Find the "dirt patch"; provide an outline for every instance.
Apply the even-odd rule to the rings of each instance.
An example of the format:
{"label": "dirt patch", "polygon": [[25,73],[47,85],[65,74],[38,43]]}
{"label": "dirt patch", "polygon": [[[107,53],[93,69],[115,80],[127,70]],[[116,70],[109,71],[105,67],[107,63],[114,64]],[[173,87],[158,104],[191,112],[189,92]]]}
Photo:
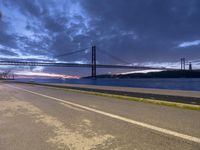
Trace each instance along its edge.
{"label": "dirt patch", "polygon": [[[42,123],[44,124],[51,129],[54,134],[54,136],[50,137],[45,141],[47,142],[56,145],[58,149],[66,149],[68,148],[72,150],[84,150],[95,149],[97,145],[98,146],[101,145],[104,147],[110,143],[115,138],[111,135],[107,134],[100,135],[98,132],[98,134],[90,128],[92,126],[92,122],[90,120],[86,119],[82,120],[79,126],[79,130],[74,131],[68,127],[61,121],[56,118],[45,113],[37,107],[27,102],[14,100],[12,101],[0,101],[0,113],[5,117],[13,117],[17,115],[26,115],[30,116],[30,118],[34,119],[36,123]],[[90,136],[85,136],[85,135],[83,131],[84,130],[89,133],[90,133]]]}

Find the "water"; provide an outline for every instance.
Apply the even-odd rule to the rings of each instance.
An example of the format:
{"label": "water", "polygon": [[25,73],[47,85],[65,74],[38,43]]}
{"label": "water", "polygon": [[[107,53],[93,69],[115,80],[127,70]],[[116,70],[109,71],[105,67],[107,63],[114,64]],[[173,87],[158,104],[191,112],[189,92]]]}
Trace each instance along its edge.
{"label": "water", "polygon": [[163,79],[159,78],[153,79],[145,79],[139,78],[141,79],[95,79],[97,80],[91,79],[64,79],[66,80],[60,79],[17,79],[20,81],[32,81],[40,83],[55,83],[66,84],[64,83],[73,84],[84,84],[91,85],[110,86],[119,86],[128,87],[147,88],[165,89],[178,90],[185,90],[196,91],[200,91],[200,78],[189,78],[191,79],[185,78],[181,78]]}

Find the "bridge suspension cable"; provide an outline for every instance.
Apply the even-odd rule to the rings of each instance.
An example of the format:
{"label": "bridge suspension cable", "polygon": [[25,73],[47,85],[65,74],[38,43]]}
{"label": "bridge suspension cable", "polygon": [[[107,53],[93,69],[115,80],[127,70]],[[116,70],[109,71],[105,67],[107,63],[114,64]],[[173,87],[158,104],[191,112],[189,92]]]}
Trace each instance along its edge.
{"label": "bridge suspension cable", "polygon": [[120,62],[124,64],[131,64],[131,63],[124,60],[115,56],[108,52],[104,50],[98,49],[98,51],[102,52],[102,54],[109,56],[111,58],[116,61]]}
{"label": "bridge suspension cable", "polygon": [[66,53],[54,56],[57,58],[60,57],[68,56],[79,53],[84,52],[86,52],[84,51],[88,49],[92,47],[85,47],[87,48],[80,49]]}
{"label": "bridge suspension cable", "polygon": [[200,59],[195,59],[197,60],[189,60],[189,62],[200,62]]}

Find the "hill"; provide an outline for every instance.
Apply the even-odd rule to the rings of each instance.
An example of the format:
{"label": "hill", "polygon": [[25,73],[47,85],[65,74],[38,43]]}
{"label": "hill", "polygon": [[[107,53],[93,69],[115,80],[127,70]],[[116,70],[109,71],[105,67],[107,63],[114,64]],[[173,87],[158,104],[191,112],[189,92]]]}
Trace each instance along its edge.
{"label": "hill", "polygon": [[[200,78],[200,70],[175,70],[171,71],[166,71],[156,72],[142,73],[138,73],[122,74],[116,74],[112,75],[108,74],[101,75],[97,75],[97,78]],[[87,78],[92,78],[90,77],[84,77]]]}

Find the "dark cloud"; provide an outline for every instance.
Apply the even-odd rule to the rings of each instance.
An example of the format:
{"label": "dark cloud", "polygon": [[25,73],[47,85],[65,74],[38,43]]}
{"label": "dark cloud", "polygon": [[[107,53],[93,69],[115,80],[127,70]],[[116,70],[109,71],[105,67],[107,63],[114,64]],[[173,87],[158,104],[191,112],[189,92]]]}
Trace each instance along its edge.
{"label": "dark cloud", "polygon": [[7,32],[9,31],[9,24],[6,22],[0,19],[0,44],[2,44],[6,46],[15,47],[16,45],[15,36],[11,33]]}
{"label": "dark cloud", "polygon": [[[97,44],[98,63],[108,63],[113,64],[120,63],[106,55],[105,51],[128,62],[132,63],[136,62],[141,63],[173,62],[178,61],[180,57],[185,57],[189,59],[196,59],[200,56],[199,45],[184,47],[178,47],[181,43],[200,40],[200,33],[199,29],[200,23],[200,0],[114,0],[101,0],[97,1],[91,0],[67,0],[69,1],[55,0],[2,0],[4,8],[9,13],[5,15],[6,19],[0,20],[0,44],[2,45],[20,50],[22,54],[39,55],[44,55],[50,58],[57,55],[90,46],[92,44]],[[83,53],[76,56],[64,57],[56,58],[62,61],[79,61],[90,62],[90,53]],[[16,13],[15,20],[11,19],[13,14],[9,14],[12,9]],[[20,33],[16,33],[14,29],[23,27]],[[18,21],[15,25],[16,18],[23,18],[23,22]]]}
{"label": "dark cloud", "polygon": [[[200,8],[200,2],[197,0],[190,0],[192,1],[185,0],[179,1],[181,0],[148,0],[150,1],[142,0],[132,0],[127,1],[117,0],[114,2],[111,0],[102,0],[97,2],[90,0],[81,1],[83,6],[90,16],[91,15],[95,22],[92,24],[101,25],[115,27],[115,26],[123,30],[131,30],[135,31],[139,34],[148,34],[152,37],[153,36],[160,36],[173,38],[180,35],[179,33],[184,33],[181,31],[187,32],[188,35],[195,33],[196,35],[199,33],[194,32],[194,26],[197,27],[200,25],[199,16],[200,18],[199,6]],[[173,33],[167,31],[175,31]]]}
{"label": "dark cloud", "polygon": [[14,0],[16,1],[10,0],[4,0],[3,3],[8,7],[12,8],[14,7],[19,9],[21,13],[27,16],[28,15],[29,17],[33,17],[33,16],[37,17],[41,15],[43,12],[43,11],[40,6],[37,0]]}
{"label": "dark cloud", "polygon": [[52,17],[48,16],[44,18],[44,24],[45,28],[49,30],[51,32],[56,32],[54,33],[59,32],[64,32],[66,30],[65,25],[67,21],[65,17],[59,17],[61,16]]}
{"label": "dark cloud", "polygon": [[4,55],[7,56],[5,55],[11,56],[9,55],[13,56],[17,56],[19,55],[11,51],[0,48],[0,55]]}
{"label": "dark cloud", "polygon": [[[89,16],[93,18],[91,22],[94,32],[99,33],[101,37],[112,37],[109,41],[111,44],[103,43],[103,45],[109,45],[108,49],[115,54],[125,54],[124,59],[134,60],[149,61],[149,60],[154,61],[171,61],[171,58],[175,57],[179,58],[183,50],[175,48],[179,42],[195,40],[200,39],[198,27],[200,26],[200,12],[199,10],[200,6],[200,2],[197,0],[193,0],[189,1],[185,0],[182,1],[178,0],[162,0],[164,1],[156,0],[147,1],[145,0],[133,0],[127,1],[117,0],[113,2],[112,0],[103,0],[99,1],[85,0],[81,1],[84,8]],[[130,36],[120,34],[120,31],[125,32],[134,32],[138,38],[134,39]],[[191,48],[188,48],[188,52],[187,52],[185,57],[193,55],[195,58],[195,53],[191,54]],[[200,55],[200,53],[197,47],[193,47],[193,52],[194,51]],[[114,32],[116,36],[112,36]],[[132,55],[130,59],[130,54]]]}

